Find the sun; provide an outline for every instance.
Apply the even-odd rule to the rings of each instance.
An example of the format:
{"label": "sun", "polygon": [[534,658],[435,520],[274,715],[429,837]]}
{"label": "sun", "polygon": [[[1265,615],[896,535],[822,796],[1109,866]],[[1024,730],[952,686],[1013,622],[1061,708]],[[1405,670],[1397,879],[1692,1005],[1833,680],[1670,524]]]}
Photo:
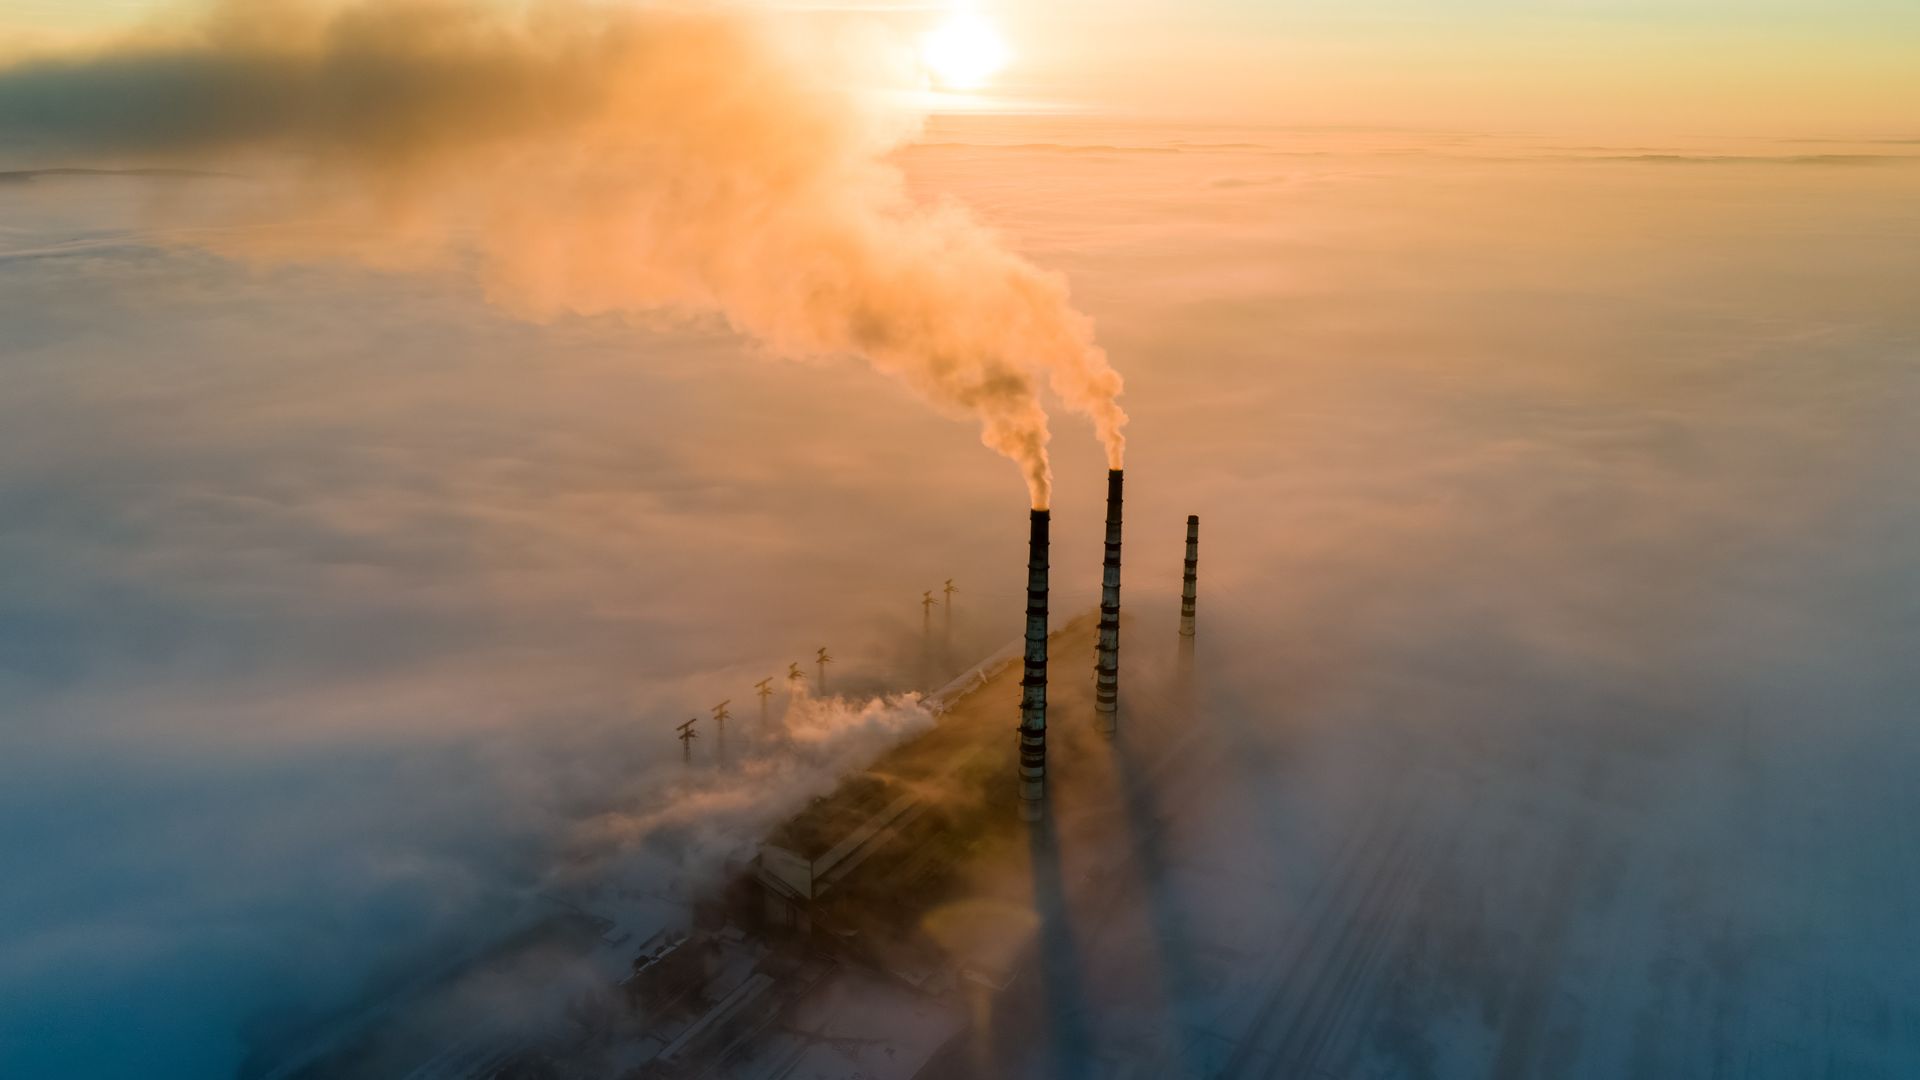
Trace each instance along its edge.
{"label": "sun", "polygon": [[923,36],[920,43],[921,61],[940,85],[951,90],[968,90],[980,88],[1005,65],[1010,55],[1005,42],[989,23],[975,13],[957,13]]}

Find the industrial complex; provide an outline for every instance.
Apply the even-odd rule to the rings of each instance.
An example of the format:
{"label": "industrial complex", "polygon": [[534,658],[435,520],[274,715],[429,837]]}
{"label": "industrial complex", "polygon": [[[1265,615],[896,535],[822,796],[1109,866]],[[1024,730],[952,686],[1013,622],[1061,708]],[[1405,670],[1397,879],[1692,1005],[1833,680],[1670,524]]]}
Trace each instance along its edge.
{"label": "industrial complex", "polygon": [[[318,1036],[298,1055],[249,1070],[263,1080],[402,1076],[409,1080],[729,1077],[886,1078],[980,1074],[983,1026],[1029,971],[1043,966],[1050,883],[1035,854],[1051,843],[1061,785],[1079,802],[1113,803],[1117,796],[1111,745],[1121,717],[1119,656],[1123,475],[1110,471],[1099,609],[1052,627],[1049,609],[1049,510],[1031,511],[1024,635],[924,699],[937,722],[809,802],[729,861],[724,874],[672,902],[583,887],[571,896],[548,896],[516,936]],[[515,1022],[474,1031],[462,1002],[506,997],[522,1004]],[[1189,524],[1182,635],[1191,635],[1197,518]],[[1092,656],[1091,671],[1050,680],[1050,656]],[[711,708],[709,734],[724,763],[729,701]],[[700,717],[675,731],[690,761]],[[820,683],[832,658],[823,646],[815,657]],[[771,679],[756,685],[764,717]],[[797,662],[788,669],[790,686],[806,680]]]}

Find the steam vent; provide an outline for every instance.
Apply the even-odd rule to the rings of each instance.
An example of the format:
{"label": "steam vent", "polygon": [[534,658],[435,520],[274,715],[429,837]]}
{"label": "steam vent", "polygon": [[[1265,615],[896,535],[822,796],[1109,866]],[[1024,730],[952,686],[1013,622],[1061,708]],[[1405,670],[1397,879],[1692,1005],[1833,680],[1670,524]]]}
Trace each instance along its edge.
{"label": "steam vent", "polygon": [[1108,483],[1105,546],[1100,614],[1097,643],[1095,719],[1100,731],[1112,734],[1117,726],[1118,664],[1122,532],[1123,470],[1113,469],[1108,472]]}
{"label": "steam vent", "polygon": [[1050,511],[1037,508],[1031,512],[1029,574],[1020,729],[1020,792],[1022,817],[1030,821],[1039,821],[1045,792],[1048,619],[1048,558]]}
{"label": "steam vent", "polygon": [[1199,523],[1198,515],[1189,515],[1187,522],[1186,550],[1181,609],[1180,635],[1191,638],[1195,633],[1195,616]]}

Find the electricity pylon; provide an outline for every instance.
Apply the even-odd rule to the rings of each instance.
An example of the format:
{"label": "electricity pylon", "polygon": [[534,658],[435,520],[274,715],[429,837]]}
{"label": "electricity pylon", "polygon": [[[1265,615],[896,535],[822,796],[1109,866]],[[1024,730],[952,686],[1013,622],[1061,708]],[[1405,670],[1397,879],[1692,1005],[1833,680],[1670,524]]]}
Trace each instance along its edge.
{"label": "electricity pylon", "polygon": [[709,709],[716,724],[717,754],[720,763],[725,764],[727,757],[727,750],[725,722],[731,715],[727,707],[730,703],[729,699]]}
{"label": "electricity pylon", "polygon": [[769,677],[755,684],[755,691],[760,700],[760,721],[761,733],[764,735],[768,728],[768,700],[774,692],[771,686],[773,678]]}
{"label": "electricity pylon", "polygon": [[694,717],[677,728],[679,740],[683,743],[683,764],[690,765],[691,759],[691,741],[697,738],[697,734],[693,729],[700,718]]}

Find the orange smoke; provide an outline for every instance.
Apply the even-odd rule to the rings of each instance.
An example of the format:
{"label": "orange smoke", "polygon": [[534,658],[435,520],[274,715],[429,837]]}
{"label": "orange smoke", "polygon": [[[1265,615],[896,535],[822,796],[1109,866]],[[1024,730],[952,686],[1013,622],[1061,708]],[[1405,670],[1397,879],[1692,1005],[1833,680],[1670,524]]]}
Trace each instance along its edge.
{"label": "orange smoke", "polygon": [[1043,379],[1067,406],[1090,417],[1116,468],[1122,452],[1121,380],[1093,339],[1091,322],[1071,307],[1065,281],[1011,252],[958,205],[915,203],[887,153],[918,133],[922,118],[908,103],[918,81],[909,45],[863,23],[772,22],[728,14],[544,3],[513,14],[479,0],[373,0],[345,6],[281,0],[232,0],[178,31],[153,32],[81,55],[20,60],[0,68],[0,137],[122,158],[245,164],[271,179],[254,213],[318,226],[227,242],[278,257],[348,256],[383,262],[474,256],[492,299],[529,318],[620,311],[715,313],[784,356],[860,355],[948,413],[975,417],[987,445],[1019,463],[1037,508],[1049,504],[1048,418],[1037,391]]}

